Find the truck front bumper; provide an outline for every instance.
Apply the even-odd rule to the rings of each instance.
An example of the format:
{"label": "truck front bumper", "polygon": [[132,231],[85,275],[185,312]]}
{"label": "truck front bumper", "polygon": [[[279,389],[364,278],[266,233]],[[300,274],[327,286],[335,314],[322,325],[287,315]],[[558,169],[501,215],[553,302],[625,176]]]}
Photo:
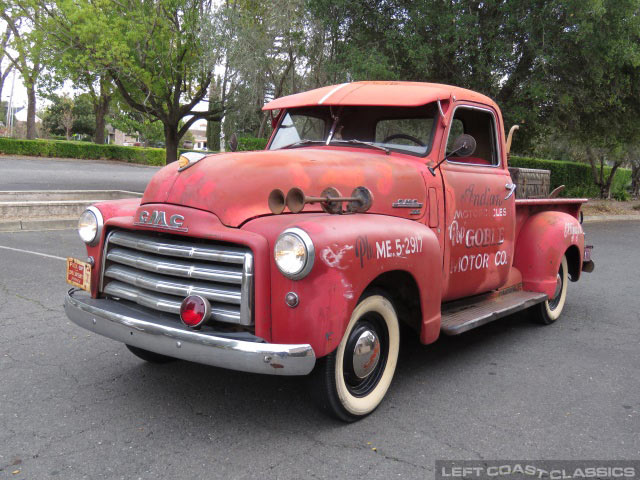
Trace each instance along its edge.
{"label": "truck front bumper", "polygon": [[71,288],[67,294],[64,305],[67,316],[75,323],[84,328],[96,333],[132,346],[164,355],[198,363],[235,370],[257,373],[279,375],[304,375],[310,373],[315,364],[315,354],[310,344],[273,344],[261,342],[255,337],[256,341],[234,339],[232,334],[201,332],[189,329],[164,316],[149,313],[145,309],[108,299],[93,299],[85,292]]}

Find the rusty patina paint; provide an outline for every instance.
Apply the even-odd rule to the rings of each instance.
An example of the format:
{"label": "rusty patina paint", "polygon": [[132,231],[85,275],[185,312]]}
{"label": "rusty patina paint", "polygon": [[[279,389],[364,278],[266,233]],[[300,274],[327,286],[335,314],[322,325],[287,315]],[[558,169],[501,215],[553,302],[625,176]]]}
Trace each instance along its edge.
{"label": "rusty patina paint", "polygon": [[[344,148],[322,147],[253,152],[231,153],[212,156],[204,159],[175,177],[170,174],[176,168],[171,165],[162,170],[157,181],[155,176],[145,191],[142,204],[163,202],[190,207],[214,213],[224,225],[237,227],[249,219],[271,214],[267,202],[268,195],[275,187],[285,192],[294,187],[301,188],[308,196],[317,196],[327,187],[337,188],[343,196],[349,196],[355,187],[364,186],[370,189],[373,195],[373,205],[369,212],[402,217],[416,220],[424,217],[425,207],[421,208],[419,214],[414,214],[408,209],[392,208],[393,203],[402,198],[412,198],[426,206],[426,193],[421,171],[424,167],[423,159],[399,154],[388,156],[383,152],[373,151],[360,148]],[[317,204],[305,206],[304,212],[321,211],[321,207]]]}

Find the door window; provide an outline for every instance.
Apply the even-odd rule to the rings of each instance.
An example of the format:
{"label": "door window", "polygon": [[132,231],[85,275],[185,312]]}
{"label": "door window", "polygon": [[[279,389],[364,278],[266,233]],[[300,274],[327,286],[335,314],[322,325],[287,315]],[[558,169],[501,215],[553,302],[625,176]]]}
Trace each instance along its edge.
{"label": "door window", "polygon": [[456,109],[452,122],[447,143],[447,153],[451,152],[456,138],[461,134],[467,134],[472,136],[476,141],[477,146],[475,151],[471,156],[463,157],[454,155],[448,159],[449,162],[483,166],[497,166],[500,162],[499,152],[497,146],[496,122],[494,116],[490,111],[469,107],[460,107]]}

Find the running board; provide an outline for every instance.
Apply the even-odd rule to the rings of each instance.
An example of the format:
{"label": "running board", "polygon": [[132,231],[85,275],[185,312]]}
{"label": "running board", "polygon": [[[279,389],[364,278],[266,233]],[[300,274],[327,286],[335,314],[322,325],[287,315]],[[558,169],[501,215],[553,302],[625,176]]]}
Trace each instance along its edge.
{"label": "running board", "polygon": [[457,335],[490,322],[528,308],[547,300],[547,294],[518,290],[513,292],[485,299],[475,303],[463,305],[457,304],[448,307],[443,305],[441,328],[442,332],[447,335]]}

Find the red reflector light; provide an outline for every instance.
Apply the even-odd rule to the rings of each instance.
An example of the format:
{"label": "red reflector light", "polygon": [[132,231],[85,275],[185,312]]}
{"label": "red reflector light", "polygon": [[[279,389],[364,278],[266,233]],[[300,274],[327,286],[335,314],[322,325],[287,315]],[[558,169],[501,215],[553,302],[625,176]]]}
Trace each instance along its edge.
{"label": "red reflector light", "polygon": [[181,304],[180,313],[181,322],[187,326],[193,328],[198,328],[207,321],[211,313],[211,307],[208,300],[198,295],[192,295],[185,298]]}

